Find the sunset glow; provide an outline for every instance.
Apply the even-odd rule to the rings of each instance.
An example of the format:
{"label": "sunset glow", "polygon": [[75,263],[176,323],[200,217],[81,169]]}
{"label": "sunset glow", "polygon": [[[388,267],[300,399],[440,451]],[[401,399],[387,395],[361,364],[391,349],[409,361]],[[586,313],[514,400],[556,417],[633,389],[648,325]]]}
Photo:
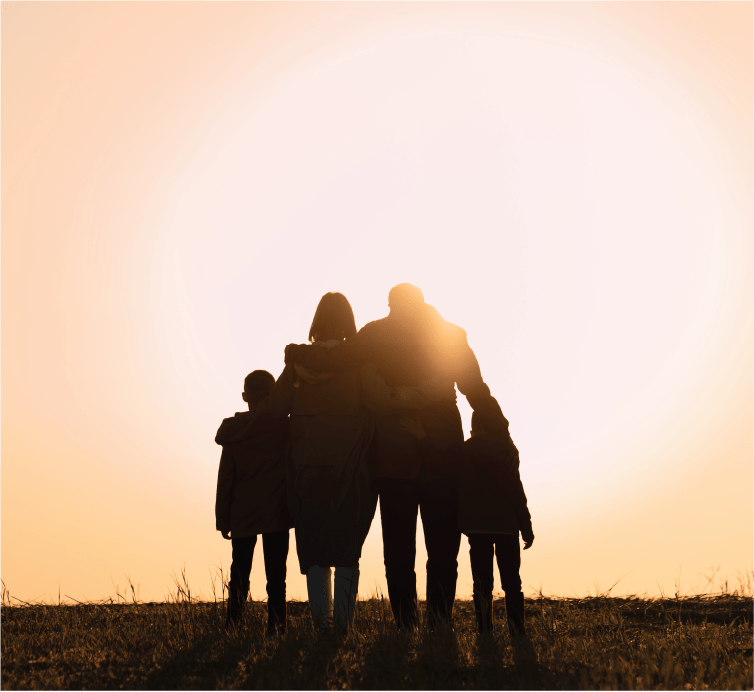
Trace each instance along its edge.
{"label": "sunset glow", "polygon": [[[305,342],[317,302],[327,290],[347,295],[359,326],[387,314],[387,290],[401,281],[416,284],[445,318],[464,328],[489,386],[510,422],[538,541],[521,563],[524,592],[585,593],[620,582],[612,594],[702,589],[710,567],[734,580],[752,569],[752,5],[748,3],[10,3],[2,8],[2,578],[17,598],[104,598],[130,576],[143,599],[163,599],[184,563],[192,587],[211,598],[209,570],[230,564],[230,546],[214,529],[214,493],[220,450],[213,438],[222,419],[242,409],[242,378],[254,368],[280,374],[285,344]],[[363,550],[361,595],[385,586],[379,513]],[[459,554],[458,596],[471,596],[466,538]],[[304,598],[307,591],[290,549],[288,595]],[[252,596],[265,594],[261,547],[252,568]],[[418,589],[424,591],[424,547],[418,531]],[[467,434],[471,410],[459,397]]]}

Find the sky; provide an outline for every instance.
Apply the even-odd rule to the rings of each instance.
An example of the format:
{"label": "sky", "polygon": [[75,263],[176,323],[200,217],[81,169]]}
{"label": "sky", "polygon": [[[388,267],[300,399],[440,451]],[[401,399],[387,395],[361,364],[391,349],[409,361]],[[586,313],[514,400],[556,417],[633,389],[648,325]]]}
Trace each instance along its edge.
{"label": "sky", "polygon": [[[171,576],[184,570],[193,593],[212,599],[212,575],[230,567],[231,547],[214,529],[214,498],[220,451],[213,438],[222,419],[244,409],[241,383],[250,370],[282,371],[284,345],[304,342],[320,295],[339,290],[351,300],[358,326],[387,315],[387,291],[399,282],[414,282],[445,318],[465,328],[486,380],[510,422],[537,538],[521,564],[524,591],[560,595],[693,593],[751,577],[753,555],[752,14],[752,2],[594,3],[135,3],[2,2],[1,27],[1,575],[12,596],[25,600],[116,598],[130,578],[142,600],[161,600],[175,590]],[[363,549],[360,596],[386,592],[379,511]],[[292,539],[288,563],[288,597],[307,597]],[[472,594],[466,538],[459,553],[458,596]],[[263,560],[259,546],[252,570],[251,595],[264,598]],[[426,553],[418,530],[418,590],[424,592]],[[459,403],[467,435],[471,410],[461,395]]]}

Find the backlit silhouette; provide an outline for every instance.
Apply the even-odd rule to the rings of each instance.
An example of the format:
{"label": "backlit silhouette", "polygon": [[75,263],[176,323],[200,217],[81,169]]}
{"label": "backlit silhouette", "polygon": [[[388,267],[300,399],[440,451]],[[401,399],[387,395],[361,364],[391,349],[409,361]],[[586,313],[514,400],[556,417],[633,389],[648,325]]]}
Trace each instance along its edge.
{"label": "backlit silhouette", "polygon": [[258,534],[262,535],[268,599],[268,633],[285,630],[286,616],[286,563],[289,545],[289,532],[292,522],[288,508],[284,459],[286,450],[288,421],[253,414],[259,403],[267,398],[274,383],[274,377],[267,371],[257,370],[245,377],[243,396],[250,410],[224,420],[217,433],[216,442],[223,446],[218,476],[216,503],[216,526],[225,539],[231,538],[233,550],[227,612],[227,629],[242,623],[244,604],[249,592],[249,580],[254,550]]}
{"label": "backlit silhouette", "polygon": [[[374,415],[376,470],[379,490],[386,576],[391,606],[397,626],[412,629],[417,626],[417,600],[415,564],[417,514],[421,511],[427,554],[427,605],[431,623],[450,620],[455,596],[460,532],[458,524],[458,491],[454,467],[431,458],[422,463],[418,440],[401,426],[402,414]],[[291,345],[286,348],[286,361],[319,372],[341,373],[372,362],[390,387],[418,387],[427,382],[436,382],[439,389],[452,389],[455,383],[474,409],[488,413],[491,426],[497,434],[507,436],[508,423],[483,380],[478,363],[462,329],[444,320],[435,308],[425,303],[421,290],[410,284],[399,284],[388,293],[389,316],[366,324],[358,333],[331,348]],[[411,413],[421,424],[428,437],[443,445],[463,443],[463,430],[454,392],[451,399],[441,399]]]}

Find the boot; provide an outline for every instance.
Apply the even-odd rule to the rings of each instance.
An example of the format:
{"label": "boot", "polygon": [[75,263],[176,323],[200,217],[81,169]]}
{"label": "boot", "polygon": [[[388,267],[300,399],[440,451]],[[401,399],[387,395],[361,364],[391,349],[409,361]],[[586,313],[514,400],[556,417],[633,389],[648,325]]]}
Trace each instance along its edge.
{"label": "boot", "polygon": [[480,634],[492,632],[493,628],[493,621],[492,594],[489,594],[486,598],[478,594],[474,594],[473,598],[475,615],[477,624],[477,629]]}
{"label": "boot", "polygon": [[514,639],[520,636],[525,638],[524,605],[524,594],[520,591],[517,593],[506,594],[505,598],[508,626],[511,637]]}
{"label": "boot", "polygon": [[285,596],[281,599],[277,598],[273,599],[268,599],[268,618],[266,636],[274,636],[278,634],[284,634],[286,630],[286,605]]}
{"label": "boot", "polygon": [[396,625],[400,629],[404,629],[409,631],[413,631],[417,629],[418,622],[417,603],[416,593],[407,590],[389,589],[389,594],[391,607]]}
{"label": "boot", "polygon": [[453,613],[454,597],[451,598],[440,592],[431,592],[427,594],[427,611],[426,626],[429,631],[433,631],[438,628],[450,627],[452,630],[453,622],[452,617]]}
{"label": "boot", "polygon": [[532,643],[526,635],[524,616],[524,597],[522,592],[506,594],[506,607],[509,630],[511,636],[513,648],[513,656],[515,664],[533,664],[537,663],[537,655]]}
{"label": "boot", "polygon": [[241,595],[234,590],[232,588],[227,601],[227,611],[226,616],[225,631],[228,632],[238,629],[243,624],[244,616],[244,603],[245,599],[241,599]]}

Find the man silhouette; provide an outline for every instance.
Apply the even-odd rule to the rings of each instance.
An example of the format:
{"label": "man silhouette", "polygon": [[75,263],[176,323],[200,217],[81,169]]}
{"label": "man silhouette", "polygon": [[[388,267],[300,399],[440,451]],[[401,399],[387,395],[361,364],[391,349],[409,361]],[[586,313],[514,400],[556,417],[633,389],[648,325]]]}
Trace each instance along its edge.
{"label": "man silhouette", "polygon": [[[375,451],[388,592],[396,624],[412,630],[417,626],[417,599],[415,566],[417,513],[421,512],[427,555],[427,605],[430,627],[439,620],[451,621],[457,578],[457,557],[460,544],[457,485],[452,476],[456,471],[425,455],[423,464],[417,439],[400,424],[404,414],[375,415]],[[389,385],[410,387],[434,381],[442,388],[457,386],[474,410],[486,410],[500,431],[507,434],[508,423],[483,380],[477,360],[468,344],[465,331],[443,319],[435,308],[425,303],[422,291],[412,284],[402,283],[389,291],[389,316],[366,324],[356,335],[328,350],[290,344],[286,348],[286,359],[315,370],[336,371],[372,362]],[[420,421],[427,435],[443,445],[462,443],[465,438],[454,394],[452,398],[412,412],[412,416]]]}

